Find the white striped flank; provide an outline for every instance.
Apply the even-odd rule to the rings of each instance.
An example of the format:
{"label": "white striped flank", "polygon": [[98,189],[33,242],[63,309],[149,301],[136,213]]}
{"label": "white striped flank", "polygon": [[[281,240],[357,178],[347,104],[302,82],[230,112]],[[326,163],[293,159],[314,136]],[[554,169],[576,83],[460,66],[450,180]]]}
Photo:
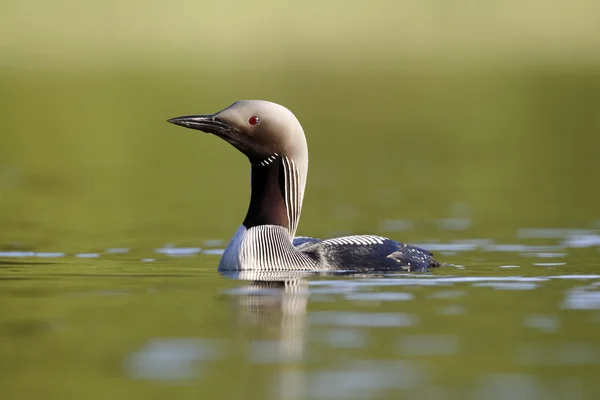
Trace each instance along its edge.
{"label": "white striped flank", "polygon": [[288,219],[288,230],[291,238],[293,238],[297,229],[301,211],[304,186],[300,181],[300,178],[298,168],[293,160],[283,155],[282,160],[284,168],[285,192],[285,200]]}
{"label": "white striped flank", "polygon": [[219,270],[251,270],[274,271],[306,271],[318,269],[314,260],[297,250],[291,242],[289,234],[286,228],[275,225],[261,225],[247,229],[242,225],[236,233],[227,248],[219,264]]}
{"label": "white striped flank", "polygon": [[354,235],[352,236],[348,236],[324,240],[322,243],[329,245],[361,245],[365,246],[372,245],[380,245],[384,243],[388,239],[380,236],[372,235]]}

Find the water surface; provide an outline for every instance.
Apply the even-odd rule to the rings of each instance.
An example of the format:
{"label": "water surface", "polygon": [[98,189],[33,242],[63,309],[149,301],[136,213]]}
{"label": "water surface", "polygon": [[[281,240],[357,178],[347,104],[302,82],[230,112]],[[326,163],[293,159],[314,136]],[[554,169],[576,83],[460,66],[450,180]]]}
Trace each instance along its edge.
{"label": "water surface", "polygon": [[557,238],[545,247],[517,244],[439,243],[445,261],[473,260],[426,273],[408,274],[301,276],[241,274],[235,279],[217,274],[218,248],[161,247],[146,255],[131,249],[110,247],[96,253],[59,254],[11,249],[0,253],[2,273],[0,283],[0,329],[5,380],[4,388],[16,398],[47,395],[54,397],[104,396],[117,394],[144,397],[205,393],[224,398],[294,398],[303,399],[394,398],[401,395],[423,398],[595,398],[600,389],[596,379],[600,366],[600,275],[596,266],[598,247],[585,247]]}

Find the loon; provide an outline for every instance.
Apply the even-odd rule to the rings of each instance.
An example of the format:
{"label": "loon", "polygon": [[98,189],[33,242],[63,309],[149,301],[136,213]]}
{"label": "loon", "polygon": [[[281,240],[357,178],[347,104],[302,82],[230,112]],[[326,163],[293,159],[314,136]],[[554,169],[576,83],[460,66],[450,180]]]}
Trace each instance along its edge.
{"label": "loon", "polygon": [[272,102],[260,100],[241,100],[214,114],[185,116],[168,119],[170,123],[216,135],[231,144],[248,158],[251,165],[251,191],[250,202],[245,219],[228,244],[220,260],[218,270],[223,271],[239,271],[248,270],[271,271],[423,271],[440,265],[427,250],[376,235],[354,235],[323,240],[309,237],[295,237],[302,206],[307,177],[308,163],[308,150],[306,138],[302,127],[292,112],[283,106]]}

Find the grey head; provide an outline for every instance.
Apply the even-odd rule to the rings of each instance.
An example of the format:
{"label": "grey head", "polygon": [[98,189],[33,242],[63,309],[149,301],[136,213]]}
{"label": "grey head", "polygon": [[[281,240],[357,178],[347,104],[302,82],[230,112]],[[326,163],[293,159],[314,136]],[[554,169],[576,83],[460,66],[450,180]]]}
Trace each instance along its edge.
{"label": "grey head", "polygon": [[308,167],[308,153],[306,139],[302,127],[292,112],[279,104],[260,100],[243,100],[234,103],[228,107],[213,114],[183,116],[170,119],[171,123],[213,134],[225,140],[247,156],[252,166],[251,179],[252,192],[248,212],[243,224],[247,229],[262,225],[278,225],[286,228],[291,238],[294,236],[300,216]]}
{"label": "grey head", "polygon": [[185,116],[169,119],[171,123],[193,129],[199,130],[216,135],[228,142],[248,157],[254,166],[276,154],[289,157],[299,164],[307,164],[308,157],[306,139],[302,127],[292,112],[286,108],[276,103],[260,100],[244,100],[236,102],[224,109],[213,114]]}

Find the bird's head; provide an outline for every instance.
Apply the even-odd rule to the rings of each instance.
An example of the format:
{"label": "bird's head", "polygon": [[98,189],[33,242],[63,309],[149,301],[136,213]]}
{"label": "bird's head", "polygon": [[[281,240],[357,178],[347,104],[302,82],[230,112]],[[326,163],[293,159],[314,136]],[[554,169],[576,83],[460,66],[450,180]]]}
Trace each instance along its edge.
{"label": "bird's head", "polygon": [[302,127],[293,113],[286,108],[278,104],[260,100],[242,100],[234,103],[228,107],[213,114],[183,116],[167,120],[174,124],[213,134],[227,141],[247,156],[253,165],[259,165],[262,161],[274,156],[286,156],[300,163],[308,159],[306,139]]}

